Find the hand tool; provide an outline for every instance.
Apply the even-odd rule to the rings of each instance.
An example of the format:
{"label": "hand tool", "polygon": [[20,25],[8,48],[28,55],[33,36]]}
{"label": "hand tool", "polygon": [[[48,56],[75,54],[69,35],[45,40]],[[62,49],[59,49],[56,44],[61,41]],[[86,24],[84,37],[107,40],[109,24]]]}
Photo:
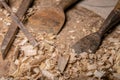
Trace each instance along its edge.
{"label": "hand tool", "polygon": [[19,17],[20,18],[22,18],[26,11],[32,1],[33,0],[23,0],[21,6],[20,4],[20,8],[18,10],[17,15],[18,17],[16,17],[16,16],[9,7],[6,3],[6,2],[2,0],[0,1],[3,5],[11,14],[11,16],[13,20],[16,24],[12,23],[10,27],[9,28],[9,29],[6,35],[4,40],[3,41],[1,48],[1,50],[3,58],[4,59],[7,54],[8,51],[15,37],[15,33],[16,34],[18,30],[17,25],[19,25],[19,27],[24,33],[32,45],[35,46],[37,45],[37,43],[35,39],[33,37],[24,26],[20,21],[18,18]]}
{"label": "hand tool", "polygon": [[94,53],[96,52],[100,45],[103,40],[103,39],[105,36],[105,34],[118,24],[120,21],[120,0],[119,0],[117,4],[113,10],[111,12],[107,18],[103,23],[99,30],[95,32],[84,37],[74,44],[72,47],[74,49],[75,53],[77,53],[78,54],[83,52]]}
{"label": "hand tool", "polygon": [[34,27],[37,31],[45,31],[49,33],[51,33],[58,34],[62,27],[63,27],[65,20],[65,16],[64,11],[73,4],[78,1],[80,0],[61,0],[59,4],[57,5],[53,5],[45,7],[47,6],[45,6],[37,11],[36,12],[35,14],[30,17],[29,22],[30,20],[30,25]]}

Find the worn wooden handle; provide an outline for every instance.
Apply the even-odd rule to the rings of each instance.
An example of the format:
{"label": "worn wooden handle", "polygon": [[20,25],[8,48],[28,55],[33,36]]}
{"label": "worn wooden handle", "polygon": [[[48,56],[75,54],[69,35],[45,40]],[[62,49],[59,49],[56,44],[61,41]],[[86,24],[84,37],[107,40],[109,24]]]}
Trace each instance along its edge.
{"label": "worn wooden handle", "polygon": [[119,0],[116,6],[115,7],[108,16],[101,27],[99,31],[98,31],[101,36],[102,36],[113,27],[120,22],[120,0]]}
{"label": "worn wooden handle", "polygon": [[78,1],[80,0],[61,0],[59,4],[59,5],[64,11],[66,9],[73,4]]}

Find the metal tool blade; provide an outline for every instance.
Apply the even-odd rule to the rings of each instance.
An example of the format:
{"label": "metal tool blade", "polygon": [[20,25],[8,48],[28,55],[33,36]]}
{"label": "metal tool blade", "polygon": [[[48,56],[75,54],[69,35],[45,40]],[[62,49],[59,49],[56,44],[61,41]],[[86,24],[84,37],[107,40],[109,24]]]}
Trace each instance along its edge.
{"label": "metal tool blade", "polygon": [[[18,28],[16,24],[15,25],[13,21],[9,27],[8,32],[6,34],[1,46],[1,50],[3,58],[3,60],[6,56],[15,38],[16,33],[17,35],[18,29]],[[33,1],[34,0],[23,0],[21,3],[19,8],[16,14],[18,17],[19,18],[21,19],[23,17],[30,5]],[[24,5],[24,6],[23,7],[23,5]]]}

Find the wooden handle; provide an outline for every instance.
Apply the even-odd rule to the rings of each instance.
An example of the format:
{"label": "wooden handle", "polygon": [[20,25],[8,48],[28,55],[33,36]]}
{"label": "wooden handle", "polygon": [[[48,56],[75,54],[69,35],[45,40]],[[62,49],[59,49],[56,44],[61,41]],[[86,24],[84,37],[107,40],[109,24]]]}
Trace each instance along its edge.
{"label": "wooden handle", "polygon": [[61,0],[58,6],[60,6],[64,11],[66,9],[73,4],[78,1],[80,0]]}
{"label": "wooden handle", "polygon": [[120,0],[119,0],[117,4],[113,10],[111,12],[107,18],[104,22],[102,26],[99,31],[98,31],[101,36],[102,36],[113,27],[120,22]]}

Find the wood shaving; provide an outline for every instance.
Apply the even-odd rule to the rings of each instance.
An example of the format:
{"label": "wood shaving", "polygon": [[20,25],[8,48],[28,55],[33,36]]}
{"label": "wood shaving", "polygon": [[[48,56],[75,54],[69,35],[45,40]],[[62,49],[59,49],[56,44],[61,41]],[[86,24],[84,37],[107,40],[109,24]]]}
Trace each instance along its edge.
{"label": "wood shaving", "polygon": [[104,73],[105,72],[99,71],[96,70],[94,73],[94,76],[100,79],[101,78],[103,77]]}
{"label": "wood shaving", "polygon": [[62,56],[59,57],[58,62],[58,68],[62,74],[65,69],[69,59],[69,55],[65,55],[65,56],[62,57]]}

